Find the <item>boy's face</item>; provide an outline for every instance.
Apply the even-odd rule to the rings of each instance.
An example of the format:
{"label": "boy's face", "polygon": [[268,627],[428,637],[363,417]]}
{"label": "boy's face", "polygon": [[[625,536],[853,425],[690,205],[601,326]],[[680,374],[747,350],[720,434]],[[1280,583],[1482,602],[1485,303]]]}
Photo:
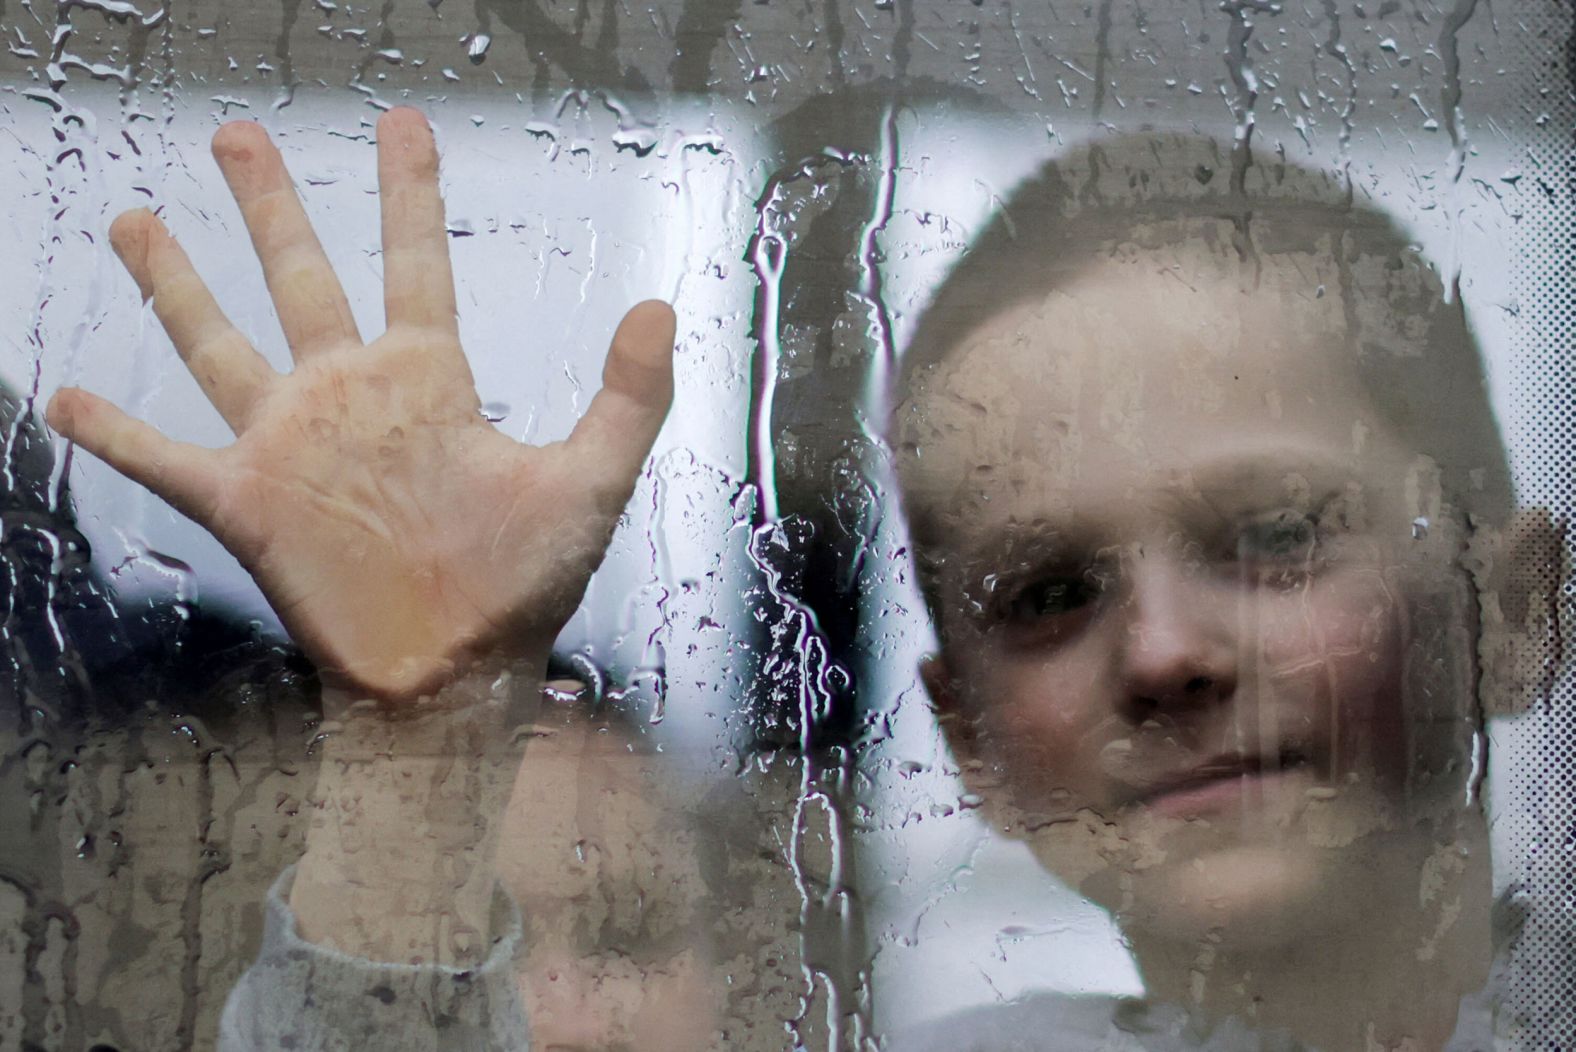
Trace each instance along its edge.
{"label": "boy's face", "polygon": [[936,563],[942,655],[929,674],[957,757],[998,820],[1026,839],[1045,864],[1135,924],[1189,939],[1224,925],[1238,937],[1280,941],[1307,923],[1338,924],[1345,903],[1371,898],[1374,879],[1395,859],[1419,817],[1449,815],[1463,797],[1470,735],[1471,631],[1462,578],[1450,565],[1461,534],[1440,510],[1428,460],[1399,442],[1351,365],[1354,326],[1368,353],[1422,353],[1404,319],[1318,251],[1261,256],[1256,285],[1226,240],[1192,240],[1097,261],[1059,289],[983,322],[943,363],[899,419],[899,455],[909,502]]}

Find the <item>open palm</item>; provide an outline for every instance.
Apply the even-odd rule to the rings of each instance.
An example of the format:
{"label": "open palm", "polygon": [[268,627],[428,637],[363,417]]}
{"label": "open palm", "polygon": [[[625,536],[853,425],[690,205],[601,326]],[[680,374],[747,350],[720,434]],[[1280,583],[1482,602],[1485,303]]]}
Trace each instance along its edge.
{"label": "open palm", "polygon": [[673,312],[657,301],[636,305],[619,324],[605,365],[603,387],[567,441],[539,448],[516,444],[484,419],[459,339],[434,141],[425,119],[413,109],[385,113],[377,126],[387,329],[377,340],[361,342],[346,299],[302,210],[278,151],[256,124],[228,123],[214,137],[214,152],[250,232],[296,366],[287,375],[274,371],[227,320],[181,250],[150,212],[126,213],[112,227],[111,240],[199,384],[238,437],[232,445],[215,451],[173,441],[86,391],[62,388],[48,408],[49,425],[208,528],[253,575],[288,631],[326,675],[361,693],[392,698],[432,691],[470,662],[495,654],[543,658],[598,565],[672,399]]}

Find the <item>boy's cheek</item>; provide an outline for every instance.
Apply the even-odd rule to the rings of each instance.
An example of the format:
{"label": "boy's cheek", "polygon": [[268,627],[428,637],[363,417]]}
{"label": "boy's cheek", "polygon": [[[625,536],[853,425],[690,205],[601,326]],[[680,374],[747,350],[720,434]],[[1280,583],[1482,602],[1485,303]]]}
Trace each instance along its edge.
{"label": "boy's cheek", "polygon": [[974,752],[977,758],[1004,771],[1006,786],[1019,796],[1019,806],[1043,806],[1051,796],[1064,802],[1070,794],[1083,802],[1096,803],[1100,794],[1097,774],[1099,743],[1093,736],[1104,723],[1097,710],[1103,705],[1109,714],[1110,703],[1093,696],[1094,686],[1056,663],[999,658],[994,663],[977,663],[968,689],[978,720]]}
{"label": "boy's cheek", "polygon": [[1394,592],[1376,571],[1343,572],[1296,590],[1260,595],[1243,617],[1245,631],[1239,649],[1243,660],[1252,663],[1243,679],[1253,677],[1288,684],[1301,678],[1326,676],[1339,672],[1347,687],[1386,678],[1393,663],[1399,659],[1401,614]]}
{"label": "boy's cheek", "polygon": [[1334,769],[1327,773],[1339,782],[1354,777],[1400,788],[1412,763],[1408,753],[1413,736],[1405,699],[1405,671],[1409,657],[1398,593],[1375,572],[1346,574],[1308,589],[1305,594],[1261,605],[1254,677],[1262,703],[1301,718],[1331,745]]}

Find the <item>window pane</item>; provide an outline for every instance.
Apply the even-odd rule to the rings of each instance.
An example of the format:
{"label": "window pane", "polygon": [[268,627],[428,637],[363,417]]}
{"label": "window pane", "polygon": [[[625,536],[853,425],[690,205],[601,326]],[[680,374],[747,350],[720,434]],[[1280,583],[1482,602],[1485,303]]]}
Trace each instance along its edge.
{"label": "window pane", "polygon": [[[0,294],[5,451],[0,1048],[264,1047],[332,1032],[386,1047],[509,1046],[625,1048],[1398,1048],[1559,1047],[1576,1033],[1565,994],[1572,812],[1561,627],[1568,612],[1569,13],[1531,3],[1181,4],[512,3],[180,5],[77,0],[1,5],[7,251]],[[433,194],[426,122],[442,164]]]}

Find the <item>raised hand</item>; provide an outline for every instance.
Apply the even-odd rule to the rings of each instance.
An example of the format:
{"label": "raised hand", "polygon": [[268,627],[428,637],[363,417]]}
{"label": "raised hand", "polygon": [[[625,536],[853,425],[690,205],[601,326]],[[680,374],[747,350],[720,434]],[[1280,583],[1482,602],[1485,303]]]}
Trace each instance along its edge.
{"label": "raised hand", "polygon": [[613,337],[599,393],[567,441],[543,447],[521,446],[484,420],[459,338],[434,140],[420,112],[396,108],[377,124],[387,331],[365,344],[276,149],[259,126],[241,121],[223,126],[213,138],[214,154],[245,219],[295,363],[289,374],[277,373],[228,321],[178,245],[149,211],[127,212],[111,228],[111,241],[198,383],[238,437],[215,451],[175,441],[82,389],[62,388],[47,407],[48,424],[210,530],[255,578],[288,631],[329,680],[356,694],[393,699],[434,691],[473,662],[494,654],[543,659],[599,562],[671,401],[674,316],[665,303],[647,301],[628,311]]}

